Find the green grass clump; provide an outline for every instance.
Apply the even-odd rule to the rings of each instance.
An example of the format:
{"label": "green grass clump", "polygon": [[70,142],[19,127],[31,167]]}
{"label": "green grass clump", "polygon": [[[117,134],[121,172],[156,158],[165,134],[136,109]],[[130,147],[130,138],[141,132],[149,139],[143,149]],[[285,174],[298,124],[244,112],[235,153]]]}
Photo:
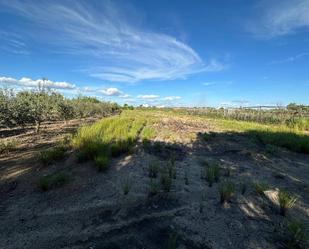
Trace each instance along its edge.
{"label": "green grass clump", "polygon": [[38,185],[41,190],[43,191],[47,191],[55,187],[60,187],[67,183],[69,179],[69,177],[67,174],[63,173],[57,173],[57,174],[45,176],[41,177],[38,181]]}
{"label": "green grass clump", "polygon": [[243,196],[246,192],[247,190],[247,188],[248,186],[246,185],[248,185],[247,182],[243,181],[241,181],[240,186],[240,191]]}
{"label": "green grass clump", "polygon": [[290,249],[295,249],[308,248],[308,233],[304,224],[300,221],[296,220],[291,220],[293,221],[286,221],[285,224],[283,234],[283,240],[284,240],[283,244],[285,248]]}
{"label": "green grass clump", "polygon": [[257,181],[254,181],[252,184],[253,187],[256,193],[261,196],[264,196],[264,190],[265,192],[268,188],[269,189],[268,185],[265,183]]}
{"label": "green grass clump", "polygon": [[131,188],[132,184],[132,182],[130,178],[128,178],[130,177],[126,178],[123,182],[122,186],[123,194],[126,195],[128,194]]}
{"label": "green grass clump", "polygon": [[168,249],[176,249],[177,245],[177,241],[178,235],[175,233],[170,233],[167,241],[166,246],[165,248]]}
{"label": "green grass clump", "polygon": [[159,185],[157,181],[152,178],[151,178],[149,183],[148,194],[149,196],[153,196],[157,194],[159,191]]}
{"label": "green grass clump", "polygon": [[151,161],[148,166],[148,176],[151,178],[156,178],[158,174],[159,170],[159,165],[158,161]]}
{"label": "green grass clump", "polygon": [[162,187],[165,193],[166,192],[170,192],[171,187],[172,183],[172,179],[169,174],[168,172],[161,172],[161,179],[160,177]]}
{"label": "green grass clump", "polygon": [[222,182],[219,186],[219,188],[220,202],[222,204],[229,201],[232,197],[235,191],[235,187],[234,183],[233,183],[229,181],[225,181],[227,182]]}
{"label": "green grass clump", "polygon": [[262,143],[270,145],[283,147],[289,150],[296,152],[302,153],[309,154],[309,136],[305,134],[301,133],[284,131],[258,130],[254,130],[247,132],[252,136],[257,137]]}
{"label": "green grass clump", "polygon": [[4,141],[0,142],[0,154],[2,154],[10,152],[16,150],[17,146],[18,146],[18,142],[15,140],[11,140],[9,141]]}
{"label": "green grass clump", "polygon": [[59,145],[55,147],[54,148],[48,149],[44,151],[40,152],[39,156],[39,160],[45,165],[48,165],[55,162],[56,161],[60,160],[65,157],[66,149],[66,147]]}
{"label": "green grass clump", "polygon": [[289,209],[293,208],[294,205],[297,200],[297,198],[286,192],[280,190],[278,194],[278,199],[280,207],[280,214],[284,216],[285,216],[288,210]]}
{"label": "green grass clump", "polygon": [[99,171],[105,171],[108,167],[109,162],[109,158],[105,155],[103,154],[98,156],[97,156],[94,161],[95,161],[95,163]]}
{"label": "green grass clump", "polygon": [[215,180],[215,172],[213,167],[207,167],[206,172],[206,179],[208,183],[209,187],[213,187],[212,186]]}

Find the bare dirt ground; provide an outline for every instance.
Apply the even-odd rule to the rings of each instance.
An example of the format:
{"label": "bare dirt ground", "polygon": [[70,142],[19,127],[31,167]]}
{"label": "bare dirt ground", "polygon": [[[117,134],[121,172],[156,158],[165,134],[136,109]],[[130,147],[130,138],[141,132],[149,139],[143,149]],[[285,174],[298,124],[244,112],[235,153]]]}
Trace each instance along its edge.
{"label": "bare dirt ground", "polygon": [[[298,198],[296,206],[287,215],[302,220],[308,225],[309,209],[309,155],[299,154],[279,148],[271,153],[267,151],[264,145],[259,144],[242,134],[220,132],[205,122],[194,122],[187,119],[175,118],[161,120],[157,127],[160,132],[156,139],[162,142],[162,152],[155,153],[145,151],[141,143],[136,146],[134,153],[113,160],[107,172],[99,173],[92,162],[78,163],[74,152],[70,152],[65,160],[43,168],[37,160],[36,153],[49,146],[64,134],[74,131],[79,123],[75,121],[67,125],[52,125],[39,135],[33,135],[30,131],[18,135],[12,136],[20,141],[20,149],[0,157],[1,190],[0,205],[0,248],[99,248],[114,249],[118,248],[139,249],[145,248],[149,249],[166,248],[166,243],[171,233],[177,237],[177,249],[204,248],[218,249],[223,248],[245,249],[256,248],[266,249],[280,248],[282,240],[279,234],[280,224],[284,218],[279,214],[277,202],[272,198],[278,189],[283,189],[296,194]],[[168,150],[176,153],[176,178],[169,193],[161,192],[151,198],[148,194],[149,186],[148,167],[150,160],[159,160],[161,167],[166,167],[167,161],[164,152]],[[210,188],[205,180],[201,178],[203,161],[219,164],[221,169],[221,180],[228,179],[236,184],[235,196],[228,205],[220,205],[217,182]],[[43,193],[36,184],[40,176],[51,174],[56,172],[67,172],[70,176],[69,182],[63,186]],[[239,191],[241,181],[251,182],[257,179],[268,184],[270,188],[265,197],[258,196],[250,185],[244,196]],[[203,140],[200,132],[210,131],[214,133],[207,142]],[[123,185],[129,179],[131,188],[127,196],[123,194]],[[187,185],[185,179],[187,175],[188,179]]]}

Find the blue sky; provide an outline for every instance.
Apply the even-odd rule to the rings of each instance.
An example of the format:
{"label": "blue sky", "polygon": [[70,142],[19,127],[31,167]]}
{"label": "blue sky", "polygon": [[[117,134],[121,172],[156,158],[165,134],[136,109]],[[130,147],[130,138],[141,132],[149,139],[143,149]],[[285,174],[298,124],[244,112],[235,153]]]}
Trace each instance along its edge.
{"label": "blue sky", "polygon": [[43,77],[48,78],[46,84],[70,97],[79,94],[95,96],[101,99],[136,105],[179,106],[239,106],[287,104],[291,102],[309,104],[309,0],[238,0],[154,1],[147,0],[87,1],[38,1],[0,0],[0,85],[16,89],[33,89]]}

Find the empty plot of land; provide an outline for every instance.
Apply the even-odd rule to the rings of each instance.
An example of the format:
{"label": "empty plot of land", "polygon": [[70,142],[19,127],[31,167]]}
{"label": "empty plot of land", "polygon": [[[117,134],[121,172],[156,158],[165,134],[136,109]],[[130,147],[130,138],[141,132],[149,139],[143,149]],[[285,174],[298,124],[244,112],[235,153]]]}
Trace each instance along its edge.
{"label": "empty plot of land", "polygon": [[[305,235],[309,224],[309,171],[308,136],[303,133],[291,133],[277,127],[258,125],[252,123],[201,118],[181,114],[172,116],[164,111],[133,110],[124,112],[120,115],[106,118],[91,125],[80,128],[75,132],[78,123],[74,122],[54,128],[35,137],[31,132],[13,135],[9,138],[20,140],[15,149],[1,155],[0,242],[0,247],[7,248],[157,248],[272,248],[305,246]],[[287,136],[291,136],[290,143],[282,143]],[[299,232],[296,236],[294,227]]]}

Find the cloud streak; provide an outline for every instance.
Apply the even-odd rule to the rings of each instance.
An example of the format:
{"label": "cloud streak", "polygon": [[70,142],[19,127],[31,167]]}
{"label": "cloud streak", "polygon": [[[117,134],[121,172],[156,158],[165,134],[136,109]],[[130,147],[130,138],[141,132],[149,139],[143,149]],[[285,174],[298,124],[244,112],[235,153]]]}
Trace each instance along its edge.
{"label": "cloud streak", "polygon": [[249,23],[248,26],[249,31],[258,37],[265,38],[272,38],[291,34],[295,33],[301,29],[305,28],[309,28],[309,0],[269,0],[264,2],[258,7],[256,12],[262,13],[258,19],[254,21]]}
{"label": "cloud streak", "polygon": [[35,80],[25,77],[20,78],[22,79],[17,79],[9,77],[0,77],[0,84],[4,84],[9,86],[13,86],[32,87],[37,87],[41,85],[42,86],[54,89],[63,89],[61,90],[67,89],[71,90],[76,88],[75,85],[67,82],[57,82],[49,80],[45,79],[47,80],[39,79]]}
{"label": "cloud streak", "polygon": [[[95,6],[91,6],[89,2],[65,1],[33,1],[5,0],[0,3],[5,10],[10,11],[15,15],[21,16],[29,20],[35,29],[43,32],[47,31],[46,39],[42,42],[47,42],[57,48],[57,52],[61,52],[76,55],[87,55],[88,58],[92,58],[95,63],[83,70],[91,76],[104,80],[115,82],[127,82],[132,83],[144,80],[170,80],[184,78],[188,75],[204,71],[220,71],[225,69],[224,65],[214,59],[209,59],[208,63],[204,63],[196,52],[189,46],[171,36],[147,30],[130,24],[121,12],[110,2],[99,3]],[[42,39],[34,36],[33,39]]]}
{"label": "cloud streak", "polygon": [[269,64],[271,65],[274,64],[280,64],[293,62],[297,60],[302,58],[303,57],[308,55],[308,53],[301,53],[294,56],[291,56],[287,58],[280,60],[271,61]]}

